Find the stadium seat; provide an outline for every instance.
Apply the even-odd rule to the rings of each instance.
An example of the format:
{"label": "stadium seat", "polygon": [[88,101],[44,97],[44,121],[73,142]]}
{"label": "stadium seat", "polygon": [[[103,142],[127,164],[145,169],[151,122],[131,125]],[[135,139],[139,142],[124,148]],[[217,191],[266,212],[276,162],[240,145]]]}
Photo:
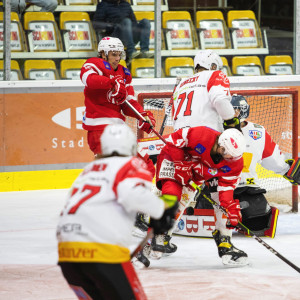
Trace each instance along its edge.
{"label": "stadium seat", "polygon": [[266,74],[275,75],[292,75],[293,73],[293,62],[291,57],[287,55],[282,55],[274,56],[276,55],[272,56],[266,56],[265,59],[265,70]]}
{"label": "stadium seat", "polygon": [[[139,11],[135,11],[134,13],[138,22],[144,18],[149,20],[150,22],[151,27],[149,43],[149,48],[150,50],[154,50],[155,42],[155,29],[154,16],[154,12],[148,12],[150,11],[145,12]],[[163,34],[162,37],[162,49],[165,49],[165,42]],[[139,43],[136,48],[139,49]]]}
{"label": "stadium seat", "polygon": [[60,29],[64,31],[63,37],[64,35],[64,40],[66,51],[97,51],[97,42],[95,33],[92,25],[90,19],[88,12],[62,12],[60,15]]}
{"label": "stadium seat", "polygon": [[150,59],[142,58],[140,59],[133,59],[131,62],[131,71],[132,77],[145,78],[154,78],[154,59]]}
{"label": "stadium seat", "polygon": [[29,48],[31,52],[52,52],[63,51],[60,33],[57,26],[53,13],[49,12],[24,12],[24,29],[29,32],[27,34],[28,38]]}
{"label": "stadium seat", "polygon": [[187,11],[165,11],[162,15],[162,19],[163,29],[165,33],[166,37],[166,42],[168,50],[180,50],[193,49],[198,47],[198,43],[191,17],[190,13]]}
{"label": "stadium seat", "polygon": [[86,59],[65,59],[61,61],[60,66],[60,70],[61,78],[63,79],[67,79],[80,80],[80,74],[82,65],[85,63]]}
{"label": "stadium seat", "polygon": [[120,64],[126,68],[127,68],[127,65],[125,60],[120,60],[119,64]]}
{"label": "stadium seat", "polygon": [[59,79],[58,73],[56,67],[56,66],[53,60],[26,60],[24,64],[24,75],[25,79],[36,80],[54,80]]}
{"label": "stadium seat", "polygon": [[258,25],[254,12],[250,10],[244,10],[238,11],[232,10],[228,12],[227,18],[228,26],[231,31],[231,35],[234,48],[262,48],[263,46],[261,31]]}
{"label": "stadium seat", "polygon": [[97,0],[64,0],[66,6],[67,5],[95,5],[97,4]]}
{"label": "stadium seat", "polygon": [[[14,52],[23,52],[23,51],[27,52],[28,50],[24,32],[17,13],[13,12],[11,14],[11,51]],[[0,51],[3,51],[4,44],[3,43],[3,12],[0,12],[0,34],[2,38],[0,40]]]}
{"label": "stadium seat", "polygon": [[222,72],[226,74],[226,76],[232,76],[232,75],[228,62],[226,57],[221,57],[223,63],[223,67],[221,69]]}
{"label": "stadium seat", "polygon": [[222,11],[196,11],[196,26],[201,49],[207,49],[205,48],[214,49],[218,49],[231,48],[231,43],[228,29],[224,19]]}
{"label": "stadium seat", "polygon": [[[12,81],[23,80],[23,78],[18,62],[15,60],[11,60],[11,72],[10,76],[11,76],[10,80]],[[4,63],[3,60],[0,60],[0,81],[3,81],[4,75],[4,70],[3,72],[4,67]]]}
{"label": "stadium seat", "polygon": [[232,58],[232,71],[233,75],[253,76],[258,75],[264,75],[263,69],[259,57],[255,56],[237,56]]}
{"label": "stadium seat", "polygon": [[192,58],[188,57],[167,57],[165,61],[165,73],[167,77],[185,77],[190,76],[194,74],[194,63]]}

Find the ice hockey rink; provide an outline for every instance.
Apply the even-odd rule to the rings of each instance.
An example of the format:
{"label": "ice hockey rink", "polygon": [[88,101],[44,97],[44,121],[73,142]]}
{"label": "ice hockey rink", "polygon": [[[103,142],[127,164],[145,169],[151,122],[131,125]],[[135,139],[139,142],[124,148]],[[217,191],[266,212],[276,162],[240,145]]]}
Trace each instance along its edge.
{"label": "ice hockey rink", "polygon": [[[153,300],[216,299],[262,299],[266,300],[289,299],[300,299],[300,274],[260,244],[254,239],[235,234],[233,240],[235,246],[242,249],[248,253],[250,265],[242,268],[231,268],[223,266],[217,254],[217,249],[212,239],[205,239],[176,236],[171,240],[178,245],[178,251],[171,256],[163,258],[157,261],[152,260],[149,269],[136,270],[138,274],[148,298]],[[76,298],[65,282],[56,263],[57,259],[55,231],[58,216],[64,204],[67,190],[42,190],[38,191],[14,192],[0,192],[0,299],[19,300],[42,299],[58,299],[63,300]],[[279,206],[280,212],[277,229],[276,239],[265,239],[265,241],[282,255],[300,268],[300,214],[291,213],[288,206]]]}

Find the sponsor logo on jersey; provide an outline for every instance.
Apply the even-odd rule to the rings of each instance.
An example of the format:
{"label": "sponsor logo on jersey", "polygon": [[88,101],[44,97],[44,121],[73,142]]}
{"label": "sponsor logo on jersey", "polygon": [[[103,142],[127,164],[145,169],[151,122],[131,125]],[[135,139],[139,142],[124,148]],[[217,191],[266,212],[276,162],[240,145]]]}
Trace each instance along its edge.
{"label": "sponsor logo on jersey", "polygon": [[150,152],[151,151],[155,149],[155,146],[154,145],[150,145],[149,148]]}
{"label": "sponsor logo on jersey", "polygon": [[261,138],[262,136],[262,132],[257,130],[249,130],[249,135],[252,139],[257,140]]}
{"label": "sponsor logo on jersey", "polygon": [[199,145],[198,143],[194,149],[197,153],[201,154],[204,153],[204,152],[206,149],[204,146],[199,143]]}
{"label": "sponsor logo on jersey", "polygon": [[104,65],[106,69],[111,70],[111,68],[110,64],[106,61],[103,60]]}
{"label": "sponsor logo on jersey", "polygon": [[230,170],[231,172],[231,168],[228,166],[224,166],[219,169],[224,173],[228,173]]}
{"label": "sponsor logo on jersey", "polygon": [[131,75],[130,71],[128,70],[130,69],[128,69],[124,67],[123,66],[123,70],[126,75]]}
{"label": "sponsor logo on jersey", "polygon": [[261,125],[253,123],[253,126],[256,128],[263,128]]}
{"label": "sponsor logo on jersey", "polygon": [[212,175],[213,176],[215,176],[218,172],[218,170],[213,168],[209,168],[208,171],[208,173]]}

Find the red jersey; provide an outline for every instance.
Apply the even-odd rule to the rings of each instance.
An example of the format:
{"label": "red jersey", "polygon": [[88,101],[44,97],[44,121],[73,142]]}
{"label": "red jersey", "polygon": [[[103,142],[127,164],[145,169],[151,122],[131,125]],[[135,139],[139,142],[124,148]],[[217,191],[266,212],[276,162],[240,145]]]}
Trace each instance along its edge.
{"label": "red jersey", "polygon": [[83,120],[83,129],[88,130],[88,131],[101,129],[103,125],[112,124],[121,124],[125,122],[125,115],[137,118],[135,114],[126,104],[116,105],[108,102],[107,97],[107,91],[111,88],[110,79],[118,75],[122,76],[124,80],[126,89],[128,94],[127,100],[141,113],[143,110],[142,106],[138,104],[134,95],[134,90],[132,84],[132,77],[130,71],[126,68],[119,64],[115,71],[108,62],[100,58],[93,57],[87,60],[82,67],[80,76],[81,80],[85,86],[84,90],[86,111]]}
{"label": "red jersey", "polygon": [[[243,158],[233,161],[221,159],[216,163],[211,156],[211,151],[217,138],[221,133],[208,127],[200,126],[198,127],[180,129],[167,138],[168,144],[163,148],[159,156],[158,161],[157,181],[164,179],[163,174],[160,174],[160,167],[164,159],[171,161],[184,161],[188,160],[198,162],[204,166],[197,171],[197,166],[195,169],[198,175],[200,175],[204,180],[208,180],[214,177],[218,177],[218,189],[220,202],[232,201],[233,197],[233,192],[239,182],[243,166]],[[201,179],[197,175],[194,180]]]}

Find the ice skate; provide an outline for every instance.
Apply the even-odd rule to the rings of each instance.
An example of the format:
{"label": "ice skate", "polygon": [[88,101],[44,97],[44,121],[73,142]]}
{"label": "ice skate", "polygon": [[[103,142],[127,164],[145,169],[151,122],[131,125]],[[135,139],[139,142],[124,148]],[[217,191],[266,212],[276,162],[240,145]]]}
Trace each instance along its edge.
{"label": "ice skate", "polygon": [[220,234],[219,230],[214,230],[212,234],[218,248],[218,253],[221,258],[224,265],[237,266],[244,266],[248,264],[248,258],[247,254],[243,251],[238,249],[231,243],[231,239],[229,236],[221,235]]}
{"label": "ice skate", "polygon": [[132,231],[132,235],[136,237],[140,237],[142,238],[146,236],[147,232],[147,231],[149,227],[148,223],[146,219],[147,219],[146,215],[139,213],[137,213],[136,219],[133,230]]}
{"label": "ice skate", "polygon": [[159,235],[155,235],[152,239],[151,245],[150,258],[155,259],[159,259],[163,256],[167,256],[175,252],[176,252],[177,248],[176,244],[170,243],[171,236],[170,236],[166,234],[161,234]]}
{"label": "ice skate", "polygon": [[150,266],[150,262],[148,258],[150,253],[150,245],[148,244],[146,244],[142,250],[135,256],[137,257],[132,258],[132,260],[131,261],[135,268],[136,267],[138,269],[146,268]]}

